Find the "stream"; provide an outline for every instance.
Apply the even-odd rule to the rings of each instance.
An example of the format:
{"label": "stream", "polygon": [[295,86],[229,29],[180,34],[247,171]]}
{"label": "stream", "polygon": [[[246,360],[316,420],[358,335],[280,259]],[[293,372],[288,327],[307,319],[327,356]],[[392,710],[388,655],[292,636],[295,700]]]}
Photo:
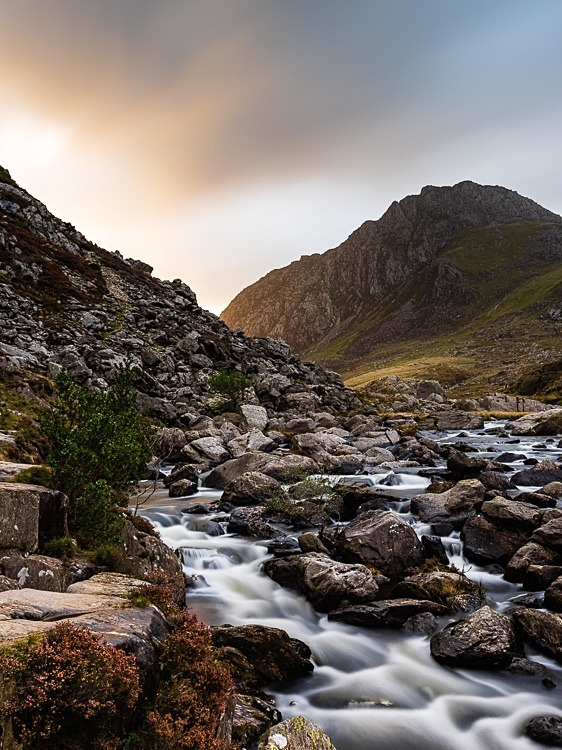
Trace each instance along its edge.
{"label": "stream", "polygon": [[[261,572],[261,565],[268,557],[266,542],[244,539],[233,535],[211,536],[197,528],[203,520],[215,518],[184,513],[181,508],[219,498],[220,491],[202,489],[196,496],[170,501],[165,490],[155,505],[140,512],[152,521],[164,541],[175,550],[181,547],[185,573],[197,576],[195,587],[188,593],[188,605],[207,625],[256,623],[281,628],[311,647],[315,669],[309,676],[266,691],[273,694],[284,719],[301,714],[325,729],[339,750],[529,750],[541,747],[522,735],[523,726],[534,716],[552,714],[562,715],[562,666],[526,646],[527,656],[550,667],[558,687],[548,691],[537,677],[514,676],[495,671],[460,670],[440,666],[430,655],[429,638],[388,629],[369,630],[328,620],[326,615],[316,612],[301,594],[281,587]],[[485,430],[427,434],[441,443],[462,440],[479,449],[479,455],[491,459],[508,450],[534,458],[560,460],[559,439],[499,437],[493,433],[500,423],[487,423]],[[485,586],[492,607],[505,611],[513,599],[523,593],[523,588],[470,563],[463,557],[462,544],[456,532],[443,540],[451,563]],[[418,534],[428,533],[429,527],[408,514],[409,498],[424,491],[429,482],[412,468],[396,473],[392,486],[384,485],[384,492],[397,498],[393,509],[409,520]],[[393,472],[369,476],[375,486]],[[521,459],[511,464],[515,472],[524,467]],[[459,616],[441,619],[443,625]]]}

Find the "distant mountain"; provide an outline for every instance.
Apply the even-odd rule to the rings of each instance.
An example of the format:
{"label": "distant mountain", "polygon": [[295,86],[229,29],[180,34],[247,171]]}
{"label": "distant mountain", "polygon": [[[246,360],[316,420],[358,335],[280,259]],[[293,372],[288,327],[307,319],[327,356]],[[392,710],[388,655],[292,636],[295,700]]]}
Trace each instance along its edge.
{"label": "distant mountain", "polygon": [[247,335],[281,338],[299,353],[356,378],[349,381],[356,385],[366,384],[376,370],[391,366],[407,376],[409,362],[417,373],[447,378],[441,369],[456,368],[459,380],[474,378],[478,370],[501,384],[503,367],[519,356],[521,360],[503,380],[512,383],[521,365],[561,354],[562,289],[562,218],[529,199],[502,187],[481,185],[466,181],[451,187],[426,187],[418,194],[393,203],[379,221],[367,221],[339,246],[324,253],[304,257],[286,267],[270,273],[238,294],[220,317],[232,328],[242,328]]}

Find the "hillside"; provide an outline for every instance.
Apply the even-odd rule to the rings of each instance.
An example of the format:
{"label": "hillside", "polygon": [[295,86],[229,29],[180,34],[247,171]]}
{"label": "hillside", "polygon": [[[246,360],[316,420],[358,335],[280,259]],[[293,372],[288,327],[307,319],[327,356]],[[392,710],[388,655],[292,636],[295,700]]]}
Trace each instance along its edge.
{"label": "hillside", "polygon": [[220,316],[232,328],[240,327],[249,335],[271,336],[283,339],[300,354],[332,367],[350,378],[350,385],[365,386],[376,376],[395,372],[403,376],[437,377],[452,385],[463,381],[473,389],[491,380],[499,386],[511,386],[527,366],[558,359],[561,355],[562,285],[562,218],[506,188],[464,182],[452,187],[426,187],[419,194],[394,203],[378,221],[367,221],[341,245],[321,255],[306,256],[284,268],[273,271],[240,293]]}
{"label": "hillside", "polygon": [[51,215],[45,206],[16,184],[5,169],[0,170],[0,433],[13,430],[49,396],[52,379],[63,366],[78,381],[101,385],[117,364],[129,358],[137,373],[138,403],[147,413],[167,424],[189,425],[194,414],[209,412],[210,391],[206,380],[219,369],[239,370],[252,380],[255,392],[252,399],[274,412],[284,410],[345,412],[358,403],[353,393],[342,386],[339,376],[299,360],[283,343],[261,339],[250,339],[231,330],[213,314],[200,308],[191,289],[179,280],[163,281],[152,277],[149,265],[97,248],[72,226]]}

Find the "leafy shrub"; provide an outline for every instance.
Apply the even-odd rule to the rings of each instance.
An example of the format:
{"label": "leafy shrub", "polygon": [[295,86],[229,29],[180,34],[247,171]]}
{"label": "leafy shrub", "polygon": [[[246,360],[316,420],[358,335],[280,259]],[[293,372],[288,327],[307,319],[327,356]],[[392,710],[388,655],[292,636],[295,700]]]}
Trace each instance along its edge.
{"label": "leafy shrub", "polygon": [[11,649],[0,652],[0,671],[14,682],[13,696],[0,706],[0,715],[11,717],[15,737],[26,750],[48,750],[115,747],[115,742],[125,735],[126,725],[137,702],[140,692],[138,676],[134,657],[111,646],[101,644],[97,637],[87,630],[63,623],[37,640],[30,640]]}
{"label": "leafy shrub", "polygon": [[102,543],[118,542],[123,515],[115,508],[116,503],[126,503],[128,491],[134,482],[141,478],[150,455],[150,428],[135,406],[135,393],[132,387],[133,375],[130,365],[122,365],[117,372],[106,391],[94,390],[76,384],[64,371],[56,379],[56,399],[52,409],[41,416],[40,426],[51,447],[46,461],[53,471],[52,485],[67,494],[70,500],[69,513],[69,529],[80,538],[80,543],[92,549]]}
{"label": "leafy shrub", "polygon": [[75,539],[68,537],[65,537],[53,539],[47,542],[44,546],[44,551],[46,555],[58,558],[72,558],[77,551],[77,544]]}
{"label": "leafy shrub", "polygon": [[194,617],[184,612],[173,618],[174,630],[165,640],[160,660],[161,666],[160,680],[153,707],[147,714],[144,748],[157,748],[161,750],[226,750],[227,744],[215,737],[220,717],[230,696],[233,684],[228,671],[217,662],[211,643],[209,630]]}
{"label": "leafy shrub", "polygon": [[244,375],[234,370],[220,370],[208,379],[208,385],[211,391],[227,399],[227,405],[231,404],[236,409],[241,403],[246,392],[252,385],[252,381]]}
{"label": "leafy shrub", "polygon": [[53,488],[53,472],[51,468],[42,464],[41,466],[33,466],[23,470],[18,473],[15,478],[16,482],[34,485],[38,485],[50,488]]}
{"label": "leafy shrub", "polygon": [[110,570],[118,570],[122,565],[124,558],[124,553],[122,545],[117,544],[103,543],[98,546],[94,551],[92,558],[92,560],[95,564],[106,567]]}

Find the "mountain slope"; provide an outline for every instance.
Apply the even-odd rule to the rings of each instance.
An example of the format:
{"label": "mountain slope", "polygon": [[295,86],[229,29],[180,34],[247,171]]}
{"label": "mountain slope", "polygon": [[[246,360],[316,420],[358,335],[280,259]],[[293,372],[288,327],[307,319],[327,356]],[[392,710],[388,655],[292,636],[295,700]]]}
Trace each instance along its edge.
{"label": "mountain slope", "polygon": [[254,382],[255,400],[273,411],[288,409],[345,411],[359,403],[352,392],[343,387],[338,376],[297,358],[284,343],[252,338],[233,332],[214,315],[200,308],[191,289],[180,281],[162,281],[151,276],[151,268],[140,261],[124,260],[119,253],[110,253],[94,245],[69,224],[61,221],[12,180],[7,170],[0,168],[0,431],[10,429],[19,409],[41,401],[49,392],[49,381],[63,366],[80,382],[101,383],[118,363],[128,357],[136,371],[140,405],[165,423],[187,424],[197,412],[208,411],[208,376],[219,369],[238,369]]}
{"label": "mountain slope", "polygon": [[458,343],[470,345],[476,334],[486,331],[493,337],[505,330],[510,338],[525,321],[544,342],[544,348],[555,347],[560,328],[557,317],[562,295],[562,218],[508,189],[464,182],[452,187],[426,187],[418,194],[393,203],[380,220],[366,222],[341,245],[321,255],[308,256],[271,273],[241,292],[224,311],[221,318],[232,327],[240,327],[250,335],[266,335],[282,338],[298,352],[348,374],[362,372],[366,383],[372,370],[403,357],[417,361],[423,357],[454,357]]}

